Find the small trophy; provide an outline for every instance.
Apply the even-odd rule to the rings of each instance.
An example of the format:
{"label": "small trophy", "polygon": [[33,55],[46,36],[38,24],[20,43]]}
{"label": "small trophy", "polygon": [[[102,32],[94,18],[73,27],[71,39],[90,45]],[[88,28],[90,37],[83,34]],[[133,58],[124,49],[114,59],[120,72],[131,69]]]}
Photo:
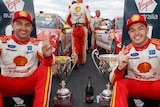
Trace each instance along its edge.
{"label": "small trophy", "polygon": [[106,85],[106,89],[103,90],[101,94],[100,92],[100,100],[99,98],[100,107],[110,107],[110,104],[112,95],[112,91],[109,81]]}
{"label": "small trophy", "polygon": [[53,102],[53,107],[72,107],[73,102],[73,98],[72,91],[71,93],[67,87],[66,89],[66,81],[69,77],[72,71],[75,66],[76,62],[75,61],[77,60],[77,56],[76,54],[72,54],[71,57],[67,56],[56,56],[55,61],[55,66],[54,64],[53,69],[56,75],[57,74],[60,78],[61,81],[60,85],[60,89],[58,89],[56,95],[53,100],[54,104]]}
{"label": "small trophy", "polygon": [[[100,107],[110,107],[110,105],[112,94],[111,83],[109,81],[109,73],[113,71],[111,70],[116,66],[117,62],[117,55],[115,54],[105,54],[99,55],[99,51],[96,49],[94,50],[93,50],[92,54],[92,58],[95,65],[101,75],[105,80],[107,83],[106,85],[106,89],[103,90],[101,94],[100,92],[100,96],[99,101]],[[96,57],[97,60],[95,60],[95,55]]]}

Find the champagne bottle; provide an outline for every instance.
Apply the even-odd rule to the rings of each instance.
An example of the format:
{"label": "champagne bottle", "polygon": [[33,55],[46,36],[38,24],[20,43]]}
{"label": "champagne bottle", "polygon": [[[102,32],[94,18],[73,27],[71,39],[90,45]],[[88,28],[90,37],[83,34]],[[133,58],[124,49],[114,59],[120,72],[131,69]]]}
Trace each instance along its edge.
{"label": "champagne bottle", "polygon": [[94,89],[91,82],[91,76],[88,76],[88,83],[85,89],[85,102],[89,104],[93,103],[94,99]]}

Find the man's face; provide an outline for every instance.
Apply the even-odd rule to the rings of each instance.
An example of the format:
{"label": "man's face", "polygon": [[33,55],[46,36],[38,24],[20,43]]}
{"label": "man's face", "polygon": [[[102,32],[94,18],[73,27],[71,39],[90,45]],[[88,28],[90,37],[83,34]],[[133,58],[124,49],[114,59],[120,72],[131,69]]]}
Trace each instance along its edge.
{"label": "man's face", "polygon": [[96,16],[99,17],[100,17],[100,11],[96,11]]}
{"label": "man's face", "polygon": [[139,22],[137,23],[132,24],[129,28],[128,33],[130,37],[130,38],[135,45],[138,46],[142,46],[146,44],[147,40],[147,36],[149,28],[145,26],[147,25],[144,24]]}
{"label": "man's face", "polygon": [[32,25],[28,20],[21,18],[20,19],[16,19],[13,23],[12,21],[12,25],[14,33],[15,36],[18,40],[23,41],[27,40],[29,38],[32,31]]}

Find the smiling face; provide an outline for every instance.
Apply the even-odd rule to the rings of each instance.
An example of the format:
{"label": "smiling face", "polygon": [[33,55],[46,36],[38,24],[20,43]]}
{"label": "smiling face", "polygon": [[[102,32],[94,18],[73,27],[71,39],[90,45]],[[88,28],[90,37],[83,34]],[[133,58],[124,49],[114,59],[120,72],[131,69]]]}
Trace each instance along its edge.
{"label": "smiling face", "polygon": [[147,35],[148,33],[149,28],[143,23],[138,22],[133,24],[129,27],[128,31],[128,35],[129,33],[130,38],[132,41],[132,43],[136,46],[142,46],[146,44],[148,39]]}
{"label": "smiling face", "polygon": [[25,19],[21,18],[18,18],[20,19],[16,19],[14,22],[10,23],[12,24],[12,29],[13,27],[14,34],[17,39],[17,40],[22,41],[24,41],[28,39],[29,38],[32,31],[32,26],[31,22]]}
{"label": "smiling face", "polygon": [[96,17],[100,17],[101,13],[100,10],[97,10],[95,11]]}

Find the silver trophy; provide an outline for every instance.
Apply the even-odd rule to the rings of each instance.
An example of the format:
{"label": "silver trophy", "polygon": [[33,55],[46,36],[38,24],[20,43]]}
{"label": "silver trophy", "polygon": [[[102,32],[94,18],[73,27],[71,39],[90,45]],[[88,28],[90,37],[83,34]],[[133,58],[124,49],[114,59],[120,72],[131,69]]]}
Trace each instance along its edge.
{"label": "silver trophy", "polygon": [[106,87],[107,88],[103,90],[101,94],[100,92],[100,100],[99,98],[100,103],[100,107],[109,107],[110,105],[111,98],[112,94],[112,90],[111,83],[109,81],[109,72],[110,74],[115,66],[116,66],[117,62],[117,54],[103,54],[99,55],[99,51],[96,49],[92,51],[92,58],[95,65],[102,77],[104,77],[105,81],[107,82]]}
{"label": "silver trophy", "polygon": [[54,106],[52,107],[57,107],[62,106],[64,105],[68,107],[72,107],[73,98],[72,95],[72,91],[71,93],[67,87],[66,89],[66,81],[69,77],[71,73],[72,72],[74,67],[75,67],[77,58],[78,58],[76,54],[72,54],[70,58],[70,56],[56,56],[55,59],[55,63],[53,67],[53,70],[56,76],[57,74],[58,76],[59,77],[61,81],[60,85],[60,89],[57,90],[57,93],[55,97],[54,98]]}

